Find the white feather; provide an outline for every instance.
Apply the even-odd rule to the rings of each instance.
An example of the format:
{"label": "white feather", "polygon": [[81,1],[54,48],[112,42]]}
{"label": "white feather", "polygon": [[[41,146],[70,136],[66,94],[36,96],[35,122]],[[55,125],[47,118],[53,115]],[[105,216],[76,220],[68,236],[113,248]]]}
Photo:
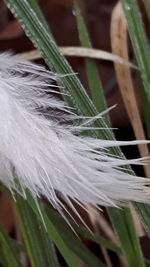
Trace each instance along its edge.
{"label": "white feather", "polygon": [[[78,127],[71,125],[59,123],[57,117],[61,115],[58,111],[62,110],[62,116],[68,120],[69,118],[78,119],[77,115],[73,115],[65,103],[52,96],[51,91],[54,92],[54,86],[51,85],[52,81],[57,81],[57,75],[45,70],[43,67],[33,64],[6,53],[0,55],[0,159],[0,179],[10,190],[16,190],[16,185],[14,179],[14,169],[19,181],[23,188],[28,188],[35,197],[45,196],[57,210],[61,210],[62,205],[55,192],[57,189],[63,196],[65,201],[71,206],[70,198],[80,202],[89,202],[95,205],[114,206],[119,204],[120,202],[129,200],[143,202],[150,202],[150,189],[145,185],[149,184],[149,180],[141,177],[137,177],[123,172],[123,167],[127,164],[142,164],[142,160],[126,160],[108,155],[107,147],[134,144],[138,142],[122,142],[101,140],[87,137],[81,137],[74,134]],[[49,116],[42,114],[48,110]],[[86,127],[91,120],[87,119]],[[100,115],[97,119],[101,119]]]}

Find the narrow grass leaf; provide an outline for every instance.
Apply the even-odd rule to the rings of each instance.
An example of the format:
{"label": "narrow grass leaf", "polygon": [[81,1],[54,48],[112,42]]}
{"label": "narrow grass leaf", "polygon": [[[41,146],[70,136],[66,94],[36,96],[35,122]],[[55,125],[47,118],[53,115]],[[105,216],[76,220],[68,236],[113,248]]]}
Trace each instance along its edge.
{"label": "narrow grass leaf", "polygon": [[[71,250],[86,264],[84,265],[91,267],[91,266],[96,267],[103,267],[104,265],[101,261],[84,246],[77,236],[74,235],[70,228],[67,224],[60,216],[60,215],[50,209],[46,209],[47,211],[48,217],[50,220],[50,221],[54,223],[58,230],[60,235]],[[75,229],[73,225],[73,227],[76,232],[76,227]]]}
{"label": "narrow grass leaf", "polygon": [[[144,92],[142,92],[142,96],[143,100],[147,98],[147,104],[148,108],[146,110],[144,107],[144,112],[145,120],[147,127],[148,135],[150,138],[150,134],[149,132],[150,128],[149,126],[150,108],[150,65],[149,63],[150,53],[147,36],[146,35],[142,19],[139,8],[138,9],[137,1],[133,0],[121,0],[126,17],[129,31],[130,37],[134,51],[135,56],[140,70],[140,76],[143,83]],[[144,93],[145,95],[144,97],[143,95]]]}
{"label": "narrow grass leaf", "polygon": [[[49,209],[49,217],[44,210],[43,204],[42,206],[41,204],[40,208],[42,216],[40,214],[35,202],[32,197],[30,193],[27,192],[27,200],[29,204],[38,218],[41,222],[44,220],[45,226],[47,231],[49,235],[55,243],[57,247],[63,256],[67,255],[69,253],[70,258],[69,256],[64,257],[69,263],[69,267],[77,267],[78,265],[75,259],[76,259],[77,255],[86,265],[87,266],[91,266],[90,263],[94,267],[98,266],[103,267],[103,264],[99,261],[97,257],[93,255],[92,254],[78,239],[71,231],[68,225],[62,220],[60,224],[60,220],[59,222],[57,215],[55,218]],[[76,253],[76,258],[75,256]],[[74,261],[73,259],[74,256]],[[69,257],[69,261],[68,260]]]}
{"label": "narrow grass leaf", "polygon": [[[53,259],[53,264],[57,267],[59,266],[55,253],[52,242],[54,242],[60,253],[61,253],[68,264],[69,267],[78,267],[75,257],[71,251],[66,245],[60,236],[56,228],[55,229],[55,224],[51,223],[46,214],[44,210],[42,212],[40,209],[39,204],[35,203],[35,200],[27,190],[26,193],[26,199],[22,198],[21,196],[16,193],[12,195],[6,187],[0,183],[0,189],[3,193],[5,191],[9,196],[14,198],[16,206],[16,209],[20,224],[21,229],[24,239],[31,266],[33,267],[44,266],[42,265],[36,265],[38,260],[40,263],[44,261],[43,256],[44,258],[45,252],[42,255],[41,251],[47,246],[46,250],[50,255],[46,255],[46,261],[49,262]],[[47,224],[44,220],[45,216],[47,219]],[[41,246],[45,246],[42,249]],[[37,250],[39,252],[37,255]],[[42,243],[45,242],[45,245]],[[48,237],[47,235],[48,232]]]}
{"label": "narrow grass leaf", "polygon": [[149,18],[150,21],[150,1],[148,0],[143,0],[146,11]]}
{"label": "narrow grass leaf", "polygon": [[19,254],[16,253],[16,250],[13,245],[12,241],[5,231],[2,227],[1,225],[0,227],[0,263],[4,265],[1,266],[6,267],[20,267],[22,266],[19,260]]}
{"label": "narrow grass leaf", "polygon": [[45,267],[49,266],[54,267],[59,267],[56,256],[53,250],[53,245],[51,241],[48,237],[44,227],[42,223],[37,219],[34,213],[31,208],[23,198],[16,194],[15,199],[16,197],[16,202],[15,202],[17,214],[18,216],[21,229],[24,239],[27,251],[30,261],[32,267]]}
{"label": "narrow grass leaf", "polygon": [[146,259],[145,260],[145,265],[146,267],[150,267],[150,260]]}
{"label": "narrow grass leaf", "polygon": [[31,195],[28,191],[26,191],[27,201],[29,206],[30,206],[40,222],[44,224],[46,230],[50,238],[55,244],[57,247],[59,251],[63,256],[65,260],[69,267],[78,267],[78,265],[75,256],[65,243],[61,236],[60,235],[56,227],[55,226],[55,222],[50,221],[47,215],[44,211],[42,207],[40,208],[35,201]]}
{"label": "narrow grass leaf", "polygon": [[[128,262],[128,266],[132,267],[133,266],[134,266],[136,260],[136,266],[143,267],[141,266],[145,266],[143,256],[140,247],[137,235],[136,234],[135,228],[133,224],[131,215],[130,210],[130,209],[125,208],[127,209],[121,210],[121,211],[117,209],[109,208],[108,211],[111,221],[114,227],[116,233],[120,240],[122,249],[125,256]],[[135,260],[134,255],[136,255],[136,259]],[[136,247],[135,245],[136,243]]]}
{"label": "narrow grass leaf", "polygon": [[[143,82],[142,98],[144,105],[145,121],[147,125],[147,129],[149,138],[150,138],[150,125],[149,120],[150,116],[149,112],[150,108],[150,103],[149,99],[150,93],[150,68],[149,59],[150,55],[148,43],[145,32],[140,12],[137,5],[137,1],[131,0],[122,0],[123,7],[126,15],[128,26],[128,28],[130,35],[135,54],[141,73],[141,79]],[[148,205],[143,204],[139,203],[135,203],[135,206],[142,220],[144,227],[148,234],[150,234],[150,206]],[[149,5],[148,1],[144,1]]]}
{"label": "narrow grass leaf", "polygon": [[[80,235],[80,236],[85,238],[96,243],[97,244],[104,247],[105,248],[117,253],[121,253],[121,248],[117,245],[109,241],[100,235],[95,233],[92,233],[84,227],[76,224],[71,221],[69,221],[70,224],[76,233]],[[57,212],[51,209],[46,208],[47,213],[49,217],[49,218],[53,218],[54,222],[56,217],[57,224],[59,229],[59,225],[62,225],[60,226],[65,228],[68,227],[65,222],[61,215]],[[60,229],[61,231],[61,228]]]}
{"label": "narrow grass leaf", "polygon": [[145,91],[150,103],[150,69],[149,58],[150,54],[148,42],[143,24],[142,19],[139,8],[138,9],[137,1],[133,0],[121,0],[126,17],[130,36],[135,54],[140,71],[142,80],[144,85]]}
{"label": "narrow grass leaf", "polygon": [[48,32],[49,30],[49,28],[44,16],[43,17],[43,12],[42,14],[41,10],[37,4],[36,0],[28,0],[29,3],[33,9],[40,19],[43,25]]}
{"label": "narrow grass leaf", "polygon": [[[86,63],[86,67],[87,75],[91,92],[92,98],[97,110],[101,112],[107,108],[104,95],[101,81],[99,75],[98,70],[96,64],[93,59],[86,58],[85,63]],[[77,24],[77,25],[79,36],[81,46],[87,48],[92,48],[92,46],[87,29],[79,6],[77,2],[75,0],[74,6]],[[108,115],[106,115],[107,117],[107,121],[108,119]]]}

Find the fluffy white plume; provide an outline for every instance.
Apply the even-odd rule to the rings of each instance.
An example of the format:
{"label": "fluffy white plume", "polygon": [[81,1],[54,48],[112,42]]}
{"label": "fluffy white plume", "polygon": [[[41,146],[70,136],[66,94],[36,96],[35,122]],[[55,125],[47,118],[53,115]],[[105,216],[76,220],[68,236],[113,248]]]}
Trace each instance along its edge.
{"label": "fluffy white plume", "polygon": [[[72,115],[64,102],[57,99],[52,94],[57,75],[45,70],[43,67],[25,61],[9,54],[1,54],[0,57],[0,180],[10,189],[16,189],[14,178],[14,170],[23,188],[28,188],[35,197],[45,196],[58,211],[63,206],[56,194],[56,191],[60,191],[64,199],[71,207],[70,197],[79,203],[84,202],[89,202],[95,205],[113,206],[123,201],[129,200],[145,202],[150,201],[150,189],[146,185],[150,183],[147,179],[133,176],[123,172],[123,166],[127,164],[140,164],[141,160],[126,160],[110,156],[107,152],[107,147],[136,143],[101,140],[87,137],[81,137],[74,133],[79,127],[67,125],[70,118],[78,119],[77,115]],[[66,119],[67,123],[59,120],[59,115]]]}

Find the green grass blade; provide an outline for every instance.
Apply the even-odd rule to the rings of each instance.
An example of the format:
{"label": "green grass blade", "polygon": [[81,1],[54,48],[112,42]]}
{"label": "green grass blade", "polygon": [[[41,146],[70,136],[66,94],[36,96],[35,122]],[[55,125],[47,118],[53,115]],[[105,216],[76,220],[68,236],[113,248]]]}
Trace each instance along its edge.
{"label": "green grass blade", "polygon": [[[46,250],[53,255],[49,255],[48,263],[52,259],[55,267],[59,266],[53,250],[54,250],[51,241],[55,244],[67,263],[69,267],[78,267],[75,256],[72,252],[67,246],[59,234],[55,226],[48,218],[45,212],[41,210],[30,193],[26,190],[26,200],[16,193],[12,196],[9,190],[2,185],[1,190],[6,192],[10,197],[13,197],[12,200],[15,200],[16,209],[20,224],[21,230],[23,235],[31,265],[35,267],[40,266],[46,266],[44,265],[36,265],[36,261],[42,262],[43,259],[39,259],[38,257],[44,257],[44,254],[41,253],[44,248],[35,248],[38,246],[47,246]],[[49,248],[52,250],[50,252]],[[46,218],[46,221],[43,220]],[[48,233],[49,239],[47,236]],[[45,242],[45,245],[42,243]]]}
{"label": "green grass blade", "polygon": [[[23,199],[22,197],[15,193],[15,201],[16,209],[26,246],[31,265],[32,267],[45,266],[58,267],[59,265],[55,256],[53,252],[53,247],[47,235],[53,240],[57,247],[60,252],[70,267],[78,267],[74,254],[82,260],[87,266],[100,267],[104,267],[103,263],[86,248],[73,233],[71,229],[66,224],[61,216],[52,210],[49,212],[51,220],[47,216],[43,208],[38,209],[37,205],[29,192],[26,192],[27,199]],[[115,252],[120,252],[120,249],[103,238],[97,237],[89,233],[92,241],[96,241],[99,245],[101,241],[105,247]],[[88,232],[85,228],[84,232],[86,237],[86,231],[88,237]]]}
{"label": "green grass blade", "polygon": [[123,6],[127,21],[128,25],[128,28],[133,47],[138,64],[139,70],[140,68],[141,77],[145,90],[150,103],[150,62],[149,58],[150,56],[150,52],[148,42],[143,24],[140,12],[137,3],[137,1],[133,0],[121,0]]}
{"label": "green grass blade", "polygon": [[40,20],[45,28],[45,29],[49,31],[49,28],[44,16],[43,17],[43,12],[42,14],[41,10],[37,4],[36,0],[28,0],[29,3],[34,11],[38,16],[40,19]]}
{"label": "green grass blade", "polygon": [[[75,231],[76,233],[85,238],[96,243],[97,244],[104,247],[105,248],[117,253],[121,253],[121,250],[119,246],[107,240],[101,236],[97,234],[93,233],[92,233],[84,227],[78,225],[69,220],[69,222],[72,227]],[[49,216],[49,218],[53,218],[54,222],[56,220],[58,225],[62,225],[60,226],[65,229],[66,228],[66,224],[64,220],[61,215],[57,212],[51,209],[48,210],[46,207],[47,213]]]}
{"label": "green grass blade", "polygon": [[1,225],[0,228],[0,263],[4,265],[1,266],[6,267],[20,267],[22,266],[19,260],[19,254],[17,254],[15,249],[14,248],[12,241],[2,227]]}
{"label": "green grass blade", "polygon": [[[49,214],[49,218],[44,209],[42,204],[40,208],[43,218],[40,215],[35,202],[32,197],[30,193],[27,193],[27,200],[29,204],[32,208],[37,217],[41,222],[44,220],[47,232],[51,238],[55,243],[57,247],[60,251],[63,256],[67,253],[70,252],[70,256],[71,260],[72,260],[71,256],[76,254],[86,265],[90,267],[92,263],[92,267],[104,267],[104,265],[100,262],[98,258],[91,253],[78,239],[78,238],[74,236],[73,232],[70,231],[70,229],[63,219],[60,224],[58,217],[53,215],[54,213],[50,210]],[[78,265],[75,260],[71,262],[69,262],[70,266],[71,267],[78,266]]]}
{"label": "green grass blade", "polygon": [[45,228],[48,234],[50,239],[54,242],[61,254],[64,258],[69,267],[78,267],[78,265],[75,256],[65,243],[61,236],[60,235],[56,227],[55,228],[55,223],[51,222],[46,214],[42,208],[42,210],[38,208],[36,203],[35,202],[35,201],[29,192],[28,191],[26,192],[28,205],[30,206],[40,222],[43,223],[44,221]]}
{"label": "green grass blade", "polygon": [[[65,74],[72,73],[72,69],[62,55],[58,51],[57,47],[53,39],[39,21],[39,19],[27,1],[23,0],[21,2],[18,0],[5,0],[16,16],[22,24],[27,34],[42,53],[44,58],[49,66],[51,68],[57,72]],[[71,75],[63,78],[62,81],[64,88],[61,89],[66,93],[70,95],[65,98],[69,105],[75,107],[77,113],[82,115],[89,116],[95,116],[97,113],[97,111],[91,100],[89,98],[80,82],[75,75]],[[132,218],[130,212],[126,210],[122,219],[123,221],[126,215],[126,224],[124,224],[123,233],[119,231],[118,232],[119,237],[122,247],[124,242],[124,234],[128,235],[129,232],[132,234],[132,240],[134,240],[134,246],[129,254],[127,259],[129,263],[133,262],[133,257],[136,266],[144,266],[143,259],[139,248],[139,244],[136,236],[134,231],[130,231],[128,230],[133,228],[133,223]],[[91,134],[93,134],[99,138],[109,139],[109,140],[113,139],[113,133],[109,130],[102,130],[98,132],[91,131]],[[106,127],[105,123],[102,120],[94,122],[94,126],[99,127]],[[115,149],[111,149],[110,153],[119,155],[123,156],[119,148]],[[119,227],[116,220],[116,232]],[[113,212],[111,212],[111,217],[113,217]],[[119,218],[121,221],[121,212]],[[116,218],[114,215],[114,219]],[[127,255],[127,253],[124,254]]]}
{"label": "green grass blade", "polygon": [[[138,238],[136,234],[135,228],[133,224],[131,215],[130,210],[126,208],[121,211],[117,210],[119,209],[109,208],[108,212],[112,223],[117,234],[120,240],[121,237],[121,243],[123,251],[125,256],[128,261],[128,265],[131,267],[134,266],[145,266],[143,257],[138,240]],[[133,255],[137,255],[136,264],[137,265],[133,265],[135,264],[135,260],[133,256]],[[137,261],[138,259],[139,257],[139,262]],[[126,229],[127,231],[124,230]],[[135,245],[136,242],[136,247]],[[131,223],[130,221],[131,219]]]}
{"label": "green grass blade", "polygon": [[144,4],[147,14],[149,18],[150,21],[150,4],[149,0],[144,0]]}
{"label": "green grass blade", "polygon": [[104,267],[104,264],[82,244],[82,243],[74,234],[64,220],[59,216],[57,216],[58,214],[49,209],[47,209],[48,214],[48,218],[50,218],[50,221],[54,223],[58,230],[60,235],[71,250],[82,260],[85,265],[85,266],[94,267]]}
{"label": "green grass blade", "polygon": [[150,117],[150,53],[149,46],[147,38],[143,24],[141,15],[136,0],[121,0],[126,17],[128,25],[129,35],[130,33],[130,40],[131,38],[133,48],[140,72],[140,76],[143,84],[144,92],[142,92],[142,97],[143,99],[147,99],[146,101],[147,109],[144,108],[144,112],[145,122],[147,126],[147,130],[149,138],[150,138],[149,121],[148,117]]}
{"label": "green grass blade", "polygon": [[43,224],[38,221],[35,215],[30,207],[24,199],[18,195],[15,196],[16,199],[16,202],[15,202],[17,214],[18,216],[21,229],[24,239],[27,251],[30,261],[32,267],[45,267],[50,266],[55,267],[60,265],[57,265],[57,260],[54,253],[53,252],[53,246],[50,239],[48,237],[44,227]]}
{"label": "green grass blade", "polygon": [[[61,228],[61,231],[60,230],[58,231],[57,229],[59,235],[59,239],[61,237],[64,242],[65,243],[66,243],[69,248],[71,253],[74,252],[85,264],[87,266],[92,267],[90,266],[97,267],[104,267],[104,266],[97,257],[92,254],[77,238],[75,238],[73,234],[72,235],[70,231],[67,231],[67,227],[63,228],[60,227],[62,226],[60,225],[56,225],[57,223],[55,219],[53,222],[52,217],[50,221],[48,217],[44,212],[43,214],[44,220],[47,228],[48,234],[50,230],[51,233],[52,231],[51,227],[52,223],[58,229],[60,229]],[[78,265],[74,260],[73,264],[70,265],[70,267],[76,266],[77,267]],[[64,256],[64,252],[62,255]]]}
{"label": "green grass blade", "polygon": [[107,249],[116,253],[122,253],[121,248],[118,246],[112,243],[106,239],[99,235],[94,233],[90,233],[89,231],[82,227],[76,226],[74,224],[72,225],[76,232],[82,236],[83,237],[89,240],[94,242],[99,245]]}
{"label": "green grass blade", "polygon": [[[145,115],[145,121],[147,125],[147,130],[149,138],[150,136],[150,103],[149,99],[150,93],[150,62],[149,57],[150,59],[150,53],[148,43],[144,29],[140,13],[137,4],[137,2],[133,0],[122,0],[123,7],[125,12],[128,24],[128,28],[130,35],[135,54],[141,73],[141,80],[143,80],[143,87],[142,94],[143,108]],[[150,234],[150,206],[145,204],[135,203],[135,207],[142,220],[144,227],[148,234]],[[147,7],[150,7],[150,4],[145,0],[145,4],[147,4]]]}
{"label": "green grass blade", "polygon": [[146,267],[150,267],[150,260],[146,259],[145,260],[145,265]]}
{"label": "green grass blade", "polygon": [[[92,59],[87,58],[85,59],[87,75],[91,92],[92,98],[95,105],[98,111],[100,112],[106,109],[107,107],[104,95],[101,81],[99,75],[98,70],[96,64]],[[80,42],[82,47],[91,48],[92,48],[92,46],[87,29],[84,21],[82,16],[80,8],[76,1],[75,0],[74,6],[77,23],[78,30]],[[108,120],[108,116],[107,114],[107,118]]]}

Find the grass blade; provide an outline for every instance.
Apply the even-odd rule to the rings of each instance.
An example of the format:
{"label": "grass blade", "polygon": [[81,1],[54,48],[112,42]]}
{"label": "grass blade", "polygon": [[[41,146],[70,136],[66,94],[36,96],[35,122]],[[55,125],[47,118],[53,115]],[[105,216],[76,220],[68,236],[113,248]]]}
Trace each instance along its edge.
{"label": "grass blade", "polygon": [[[69,221],[71,225],[75,231],[76,233],[89,240],[94,242],[99,245],[104,247],[105,248],[117,253],[121,253],[121,250],[119,246],[107,240],[103,237],[97,234],[93,233],[92,233],[84,227],[77,225],[74,223],[70,221]],[[61,215],[57,212],[51,209],[48,210],[46,207],[47,213],[49,216],[49,218],[52,218],[57,221],[59,225],[65,229],[66,225],[67,226],[64,220]]]}
{"label": "grass blade", "polygon": [[137,1],[133,0],[121,0],[126,17],[131,41],[132,41],[132,44],[137,62],[140,70],[140,76],[143,84],[144,92],[141,93],[143,99],[147,99],[146,102],[147,109],[142,109],[144,110],[145,122],[147,126],[148,135],[150,138],[150,128],[149,124],[150,110],[150,67],[149,60],[150,54],[148,42],[143,24],[142,19],[139,8],[138,9]]}
{"label": "grass blade", "polygon": [[[86,64],[87,77],[88,77],[89,84],[91,91],[92,98],[97,110],[101,112],[107,108],[104,95],[101,81],[99,75],[97,67],[93,59],[86,58],[85,62]],[[75,0],[74,6],[76,17],[78,30],[80,42],[81,46],[87,48],[92,48],[92,46],[87,29],[85,23],[81,14],[81,11],[79,6]],[[107,116],[107,121],[108,119],[108,114]]]}
{"label": "grass blade", "polygon": [[48,219],[49,217],[50,221],[54,223],[63,239],[70,249],[83,261],[85,265],[91,267],[91,266],[96,267],[104,267],[104,264],[93,254],[87,249],[73,233],[70,229],[70,228],[62,218],[61,216],[49,209],[47,209]]}
{"label": "grass blade", "polygon": [[140,12],[137,3],[137,1],[133,0],[121,0],[126,17],[128,25],[128,28],[133,47],[137,61],[140,70],[141,76],[145,90],[150,103],[150,85],[149,80],[150,82],[150,70],[149,57],[150,55],[148,42],[144,28]]}
{"label": "grass blade", "polygon": [[[71,231],[70,230],[69,226],[62,219],[61,224],[57,216],[53,216],[54,213],[49,210],[49,218],[45,212],[42,204],[41,208],[40,208],[42,213],[43,219],[40,214],[35,202],[30,194],[31,193],[27,193],[27,199],[28,203],[32,208],[37,217],[41,222],[42,223],[44,219],[44,221],[47,232],[52,239],[55,243],[57,247],[60,251],[63,256],[64,256],[70,252],[70,257],[69,264],[70,267],[78,266],[78,265],[75,260],[73,261],[72,262],[73,257],[71,256],[78,256],[86,265],[90,267],[92,263],[92,267],[104,267],[104,265],[100,262],[98,258],[91,253],[78,239],[78,238],[74,236],[73,232]],[[66,259],[68,259],[69,258],[67,255]]]}
{"label": "grass blade", "polygon": [[[137,2],[133,0],[122,0],[122,2],[125,14],[127,19],[129,32],[135,54],[141,73],[141,80],[143,80],[143,85],[142,96],[144,105],[145,121],[147,125],[148,136],[150,137],[150,125],[149,120],[150,116],[149,112],[150,108],[149,95],[150,97],[150,71],[149,56],[150,56],[148,43],[144,29],[140,13],[137,4]],[[149,221],[150,215],[150,206],[140,203],[135,203],[135,206],[142,220],[144,227],[148,234],[150,234],[150,225]],[[145,1],[145,3],[147,2],[149,1]]]}
{"label": "grass blade", "polygon": [[24,239],[26,245],[27,251],[30,261],[32,267],[46,267],[48,266],[57,267],[59,266],[56,258],[54,253],[53,252],[53,246],[50,239],[49,239],[42,223],[39,222],[35,216],[34,212],[32,210],[25,200],[21,197],[17,195],[15,196],[16,200],[16,209]]}
{"label": "grass blade", "polygon": [[145,265],[146,267],[150,267],[150,260],[145,259]]}
{"label": "grass blade", "polygon": [[2,227],[1,225],[0,227],[0,261],[3,265],[3,267],[20,267],[22,266],[19,260],[19,255],[17,255],[13,245],[12,241],[6,233]]}
{"label": "grass blade", "polygon": [[146,11],[149,18],[150,21],[150,4],[149,0],[143,0]]}
{"label": "grass blade", "polygon": [[[120,210],[112,208],[109,208],[108,213],[110,217],[111,221],[118,236],[120,240],[124,255],[125,255],[128,262],[128,264],[130,267],[134,266],[136,260],[136,266],[145,266],[143,256],[140,247],[137,235],[136,234],[135,228],[133,224],[131,214],[130,209],[125,209],[120,211]],[[137,258],[135,260],[134,256],[135,254]]]}
{"label": "grass blade", "polygon": [[[44,260],[37,258],[45,255],[41,253],[45,247],[38,248],[37,246],[43,246],[43,242],[45,242],[45,246],[47,246],[46,251],[53,254],[45,257],[48,263],[51,259],[54,259],[53,264],[57,267],[59,266],[57,260],[53,251],[53,245],[51,244],[52,240],[64,258],[67,263],[69,267],[78,267],[75,256],[72,252],[67,246],[59,234],[55,226],[48,218],[44,210],[42,212],[39,205],[28,191],[25,192],[26,196],[26,200],[16,193],[12,196],[9,190],[4,186],[0,184],[0,188],[2,192],[4,191],[11,197],[13,197],[13,201],[15,198],[16,209],[20,224],[23,235],[31,265],[35,267],[40,266],[53,266],[53,265],[35,265],[38,264],[38,261],[41,262]],[[47,237],[47,233],[48,235],[50,237]]]}
{"label": "grass blade", "polygon": [[36,2],[36,0],[28,0],[29,3],[33,9],[36,14],[37,14],[45,28],[45,29],[49,31],[49,28],[44,16],[43,15],[43,14],[40,9]]}

